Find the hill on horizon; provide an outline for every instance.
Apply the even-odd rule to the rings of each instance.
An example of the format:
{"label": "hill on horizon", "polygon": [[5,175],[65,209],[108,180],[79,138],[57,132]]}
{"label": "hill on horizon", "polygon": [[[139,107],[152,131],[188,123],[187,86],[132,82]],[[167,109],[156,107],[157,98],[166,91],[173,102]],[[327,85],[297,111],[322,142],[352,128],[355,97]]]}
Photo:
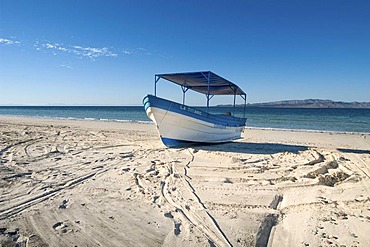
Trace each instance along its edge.
{"label": "hill on horizon", "polygon": [[271,102],[261,103],[257,103],[247,104],[247,107],[265,107],[288,108],[370,108],[370,102],[347,102],[327,100],[317,99],[307,99],[303,100],[287,100]]}

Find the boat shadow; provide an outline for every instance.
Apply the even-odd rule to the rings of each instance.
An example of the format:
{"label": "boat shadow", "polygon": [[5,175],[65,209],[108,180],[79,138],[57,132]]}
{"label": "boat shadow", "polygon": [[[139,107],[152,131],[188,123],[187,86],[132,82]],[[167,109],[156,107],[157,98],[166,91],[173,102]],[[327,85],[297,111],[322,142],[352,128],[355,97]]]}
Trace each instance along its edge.
{"label": "boat shadow", "polygon": [[273,154],[287,152],[298,154],[299,152],[307,150],[309,148],[308,146],[294,145],[275,143],[268,143],[234,142],[230,142],[230,143],[203,145],[193,146],[194,150],[215,151],[251,154]]}
{"label": "boat shadow", "polygon": [[346,153],[362,154],[370,154],[370,150],[365,150],[349,149],[341,148],[337,148],[338,151]]}

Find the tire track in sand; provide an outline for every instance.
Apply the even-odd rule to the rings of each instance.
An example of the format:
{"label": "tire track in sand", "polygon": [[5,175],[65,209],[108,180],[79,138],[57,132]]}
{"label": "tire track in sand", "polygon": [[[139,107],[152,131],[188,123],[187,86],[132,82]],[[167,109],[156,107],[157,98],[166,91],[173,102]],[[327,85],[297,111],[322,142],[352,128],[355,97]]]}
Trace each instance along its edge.
{"label": "tire track in sand", "polygon": [[[191,158],[184,167],[184,174],[180,174],[177,170],[173,162],[171,166],[167,165],[169,173],[165,178],[163,185],[162,183],[161,191],[162,195],[168,203],[176,208],[184,217],[188,221],[205,235],[210,241],[212,243],[218,246],[232,246],[226,235],[223,232],[219,225],[215,219],[208,211],[188,179],[185,178],[187,173],[186,170],[194,159],[194,157],[188,148],[187,150],[191,156]],[[197,204],[201,209],[202,216],[201,216],[189,207],[184,207],[179,204],[175,202],[175,198],[173,198],[169,192],[170,180],[176,178],[180,179],[182,183],[188,191],[196,200]]]}

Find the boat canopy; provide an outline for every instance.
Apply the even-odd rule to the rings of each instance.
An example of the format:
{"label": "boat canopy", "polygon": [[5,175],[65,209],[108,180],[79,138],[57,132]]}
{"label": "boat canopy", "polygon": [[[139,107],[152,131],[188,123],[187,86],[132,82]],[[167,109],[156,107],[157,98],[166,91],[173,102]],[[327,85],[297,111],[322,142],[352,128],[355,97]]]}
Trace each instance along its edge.
{"label": "boat canopy", "polygon": [[235,84],[210,71],[206,71],[204,72],[192,72],[182,73],[160,74],[155,74],[155,83],[157,83],[160,78],[162,78],[179,85],[185,90],[190,89],[197,92],[207,95],[237,95],[246,96],[245,92]]}
{"label": "boat canopy", "polygon": [[189,89],[206,95],[207,101],[207,113],[209,110],[209,103],[214,95],[234,95],[234,102],[233,106],[235,115],[236,96],[240,96],[244,101],[244,116],[245,118],[246,99],[247,97],[245,92],[235,84],[210,71],[205,71],[203,72],[190,72],[182,73],[160,74],[156,74],[155,77],[154,95],[157,96],[157,85],[158,81],[162,78],[169,81],[181,86],[183,93],[183,105],[185,105],[185,94]]}

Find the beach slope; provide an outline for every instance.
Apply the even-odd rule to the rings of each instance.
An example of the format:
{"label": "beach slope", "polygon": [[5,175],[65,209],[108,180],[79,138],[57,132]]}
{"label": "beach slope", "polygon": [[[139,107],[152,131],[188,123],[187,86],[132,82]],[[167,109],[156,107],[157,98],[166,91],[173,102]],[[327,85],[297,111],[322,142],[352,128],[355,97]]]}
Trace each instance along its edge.
{"label": "beach slope", "polygon": [[235,246],[326,246],[334,245],[357,246],[370,246],[368,234],[370,227],[370,134],[325,133],[278,130],[246,129],[243,135],[244,139],[230,143],[179,149],[167,149],[160,141],[154,125],[150,124],[59,120],[12,117],[0,117],[0,243],[5,246],[17,244],[24,246]]}

